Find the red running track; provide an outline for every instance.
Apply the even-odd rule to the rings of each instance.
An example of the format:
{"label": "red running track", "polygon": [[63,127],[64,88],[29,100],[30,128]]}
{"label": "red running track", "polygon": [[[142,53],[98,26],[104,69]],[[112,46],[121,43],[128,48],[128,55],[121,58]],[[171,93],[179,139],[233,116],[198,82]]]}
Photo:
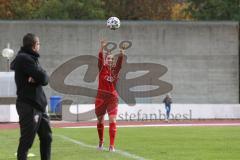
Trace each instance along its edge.
{"label": "red running track", "polygon": [[[150,121],[151,120],[145,121],[119,121],[117,122],[118,126],[141,126],[145,125],[162,126],[240,126],[240,119],[235,119],[237,120],[171,120],[168,122],[162,120],[158,120]],[[51,125],[53,128],[72,127],[88,127],[95,126],[97,122],[93,121],[77,122],[56,121],[51,121]],[[19,128],[19,127],[18,123],[0,123],[0,130],[9,129],[14,129]],[[108,122],[105,122],[106,125],[108,125]]]}

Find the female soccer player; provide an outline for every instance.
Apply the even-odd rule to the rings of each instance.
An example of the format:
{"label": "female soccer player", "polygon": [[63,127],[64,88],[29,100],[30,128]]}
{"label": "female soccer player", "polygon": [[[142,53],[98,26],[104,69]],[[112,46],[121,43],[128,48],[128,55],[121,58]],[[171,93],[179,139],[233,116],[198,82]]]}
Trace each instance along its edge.
{"label": "female soccer player", "polygon": [[109,118],[109,132],[110,142],[109,151],[114,153],[115,149],[114,144],[115,136],[117,131],[116,124],[116,120],[118,101],[118,94],[116,90],[116,85],[121,67],[123,59],[123,54],[124,50],[122,49],[120,50],[120,54],[117,60],[116,64],[114,64],[114,58],[112,54],[110,53],[103,53],[103,48],[106,44],[105,41],[101,41],[101,46],[99,51],[98,60],[99,76],[98,91],[95,103],[95,113],[97,117],[97,127],[99,139],[99,143],[98,148],[99,150],[103,150],[104,136],[104,116],[107,111]]}

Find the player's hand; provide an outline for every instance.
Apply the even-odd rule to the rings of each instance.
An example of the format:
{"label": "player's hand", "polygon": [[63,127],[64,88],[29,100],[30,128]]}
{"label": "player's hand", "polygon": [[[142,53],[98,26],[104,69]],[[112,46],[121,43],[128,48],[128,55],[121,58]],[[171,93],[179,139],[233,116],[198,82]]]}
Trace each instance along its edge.
{"label": "player's hand", "polygon": [[120,48],[123,50],[125,50],[128,46],[127,45],[129,44],[123,43],[122,47]]}
{"label": "player's hand", "polygon": [[29,77],[28,80],[29,83],[35,83],[35,80],[31,77]]}
{"label": "player's hand", "polygon": [[120,54],[125,54],[125,50],[124,49],[120,49]]}
{"label": "player's hand", "polygon": [[100,40],[101,49],[103,49],[106,45],[106,40],[102,39],[103,40]]}

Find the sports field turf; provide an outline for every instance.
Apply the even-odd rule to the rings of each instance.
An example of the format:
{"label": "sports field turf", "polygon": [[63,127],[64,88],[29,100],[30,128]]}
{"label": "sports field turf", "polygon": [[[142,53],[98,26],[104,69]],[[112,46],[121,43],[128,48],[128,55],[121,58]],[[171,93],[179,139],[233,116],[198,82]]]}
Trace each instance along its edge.
{"label": "sports field turf", "polygon": [[[226,126],[224,127],[158,127],[124,128],[118,128],[118,133],[116,142],[118,151],[115,153],[110,153],[107,151],[96,151],[97,137],[97,133],[95,128],[81,129],[78,128],[70,129],[63,128],[53,129],[53,131],[52,160],[126,160],[130,159],[167,160],[240,160],[240,127],[232,127]],[[17,149],[19,130],[15,129],[13,130],[0,130],[0,160],[17,159],[14,155]],[[29,160],[40,160],[39,153],[38,139],[36,139],[33,147],[30,152],[37,155]],[[105,147],[107,147],[108,141],[108,128],[105,131]]]}

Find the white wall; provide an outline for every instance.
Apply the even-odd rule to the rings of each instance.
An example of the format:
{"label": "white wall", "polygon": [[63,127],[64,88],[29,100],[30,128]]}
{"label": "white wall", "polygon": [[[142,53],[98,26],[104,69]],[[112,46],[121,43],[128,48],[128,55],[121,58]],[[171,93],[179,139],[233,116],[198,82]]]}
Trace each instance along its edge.
{"label": "white wall", "polygon": [[0,97],[16,97],[16,87],[14,78],[15,72],[0,72]]}
{"label": "white wall", "polygon": [[0,122],[17,122],[19,121],[18,116],[15,105],[11,104],[13,105],[0,105]]}
{"label": "white wall", "polygon": [[[188,120],[195,119],[240,119],[240,104],[173,104],[172,106],[170,119],[175,119]],[[129,106],[124,104],[120,104],[118,109],[118,113],[117,120],[129,120],[127,121],[135,120],[146,120],[165,119],[165,108],[163,104],[138,104],[135,106]],[[15,105],[0,105],[0,122],[18,122],[18,116],[16,110]],[[78,110],[76,105],[71,105],[70,110],[71,114],[77,115],[77,113],[83,113],[94,109],[94,104],[88,104],[84,105],[78,105]],[[71,121],[75,121],[78,119],[72,119],[67,117],[63,115],[64,119],[63,120]],[[94,118],[88,120],[96,120]],[[108,119],[107,115],[105,119]]]}
{"label": "white wall", "polygon": [[[240,117],[240,105],[238,104],[173,104],[172,106],[170,118],[173,119],[186,119],[190,120],[191,119],[239,119]],[[117,119],[120,120],[142,120],[153,119],[151,120],[158,119],[165,119],[165,108],[163,104],[138,104],[135,106],[129,106],[125,104],[120,104],[118,110],[118,114]],[[94,104],[86,104],[88,105],[80,104],[82,105],[78,105],[78,109],[77,110],[77,105],[73,105],[70,107],[70,111],[72,114],[81,113],[81,114],[91,110],[94,109]],[[69,118],[63,115],[66,121],[71,119],[67,119]],[[72,119],[73,122],[76,119]],[[107,117],[106,115],[106,119],[108,119]]]}

